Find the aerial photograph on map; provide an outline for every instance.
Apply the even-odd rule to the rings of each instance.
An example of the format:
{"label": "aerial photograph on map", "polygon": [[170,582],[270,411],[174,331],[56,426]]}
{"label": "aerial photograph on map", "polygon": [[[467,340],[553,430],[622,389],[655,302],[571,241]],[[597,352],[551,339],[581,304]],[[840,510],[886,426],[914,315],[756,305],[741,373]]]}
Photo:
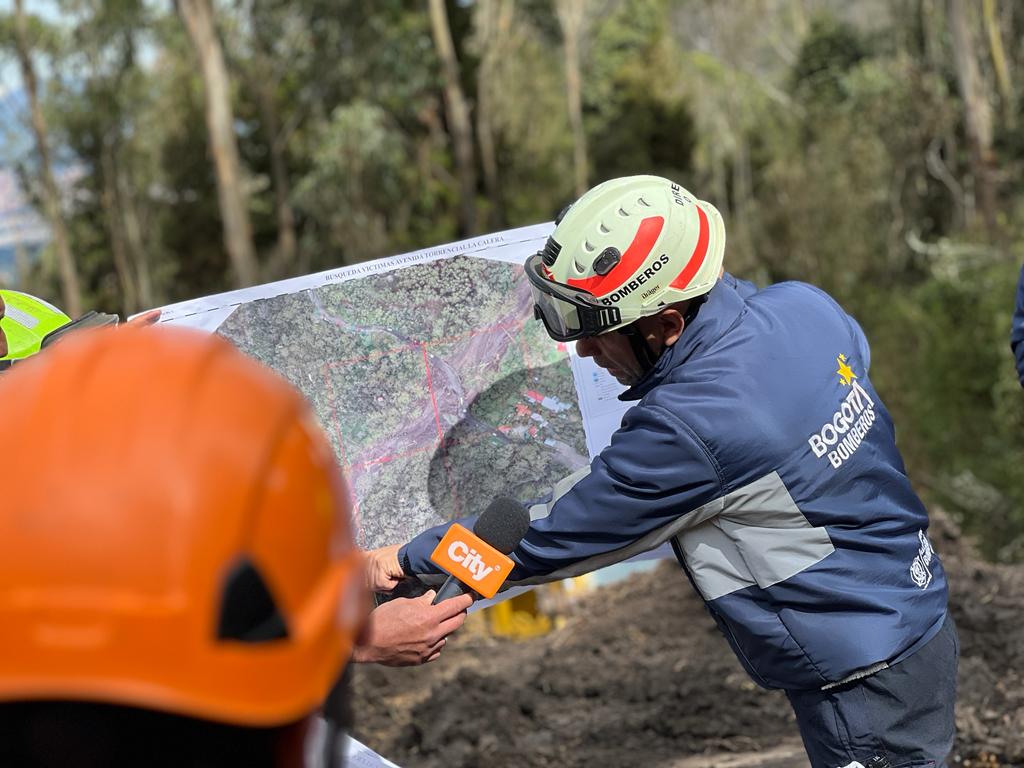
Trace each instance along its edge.
{"label": "aerial photograph on map", "polygon": [[350,487],[359,545],[371,548],[404,541],[425,528],[457,517],[482,512],[496,495],[508,495],[528,505],[545,500],[553,483],[589,462],[580,410],[566,348],[551,341],[533,315],[529,289],[519,266],[481,258],[457,256],[240,305],[217,331],[244,351],[281,373],[308,396],[345,472]]}

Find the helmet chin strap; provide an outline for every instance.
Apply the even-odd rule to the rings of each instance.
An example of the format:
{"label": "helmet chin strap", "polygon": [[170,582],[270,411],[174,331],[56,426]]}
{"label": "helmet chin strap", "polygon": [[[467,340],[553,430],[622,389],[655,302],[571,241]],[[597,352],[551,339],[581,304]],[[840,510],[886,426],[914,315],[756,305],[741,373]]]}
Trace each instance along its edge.
{"label": "helmet chin strap", "polygon": [[626,337],[629,342],[633,352],[642,371],[642,375],[646,375],[656,364],[657,360],[646,340],[637,328],[631,324],[617,330],[616,332]]}
{"label": "helmet chin strap", "polygon": [[[642,375],[646,375],[655,365],[658,359],[654,354],[646,340],[632,322],[625,327],[619,328],[616,332],[626,337],[641,368]],[[684,330],[695,318],[701,306],[707,299],[707,294],[693,298],[684,317]]]}

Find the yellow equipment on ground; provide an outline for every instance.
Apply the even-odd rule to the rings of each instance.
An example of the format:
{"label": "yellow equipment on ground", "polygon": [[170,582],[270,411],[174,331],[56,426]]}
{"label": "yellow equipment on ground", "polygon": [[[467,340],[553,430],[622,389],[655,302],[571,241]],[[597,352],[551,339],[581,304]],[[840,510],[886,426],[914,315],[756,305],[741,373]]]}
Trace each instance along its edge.
{"label": "yellow equipment on ground", "polygon": [[495,636],[523,640],[543,635],[560,626],[564,621],[564,615],[580,595],[592,588],[591,575],[585,575],[543,585],[505,600],[486,609],[489,632]]}

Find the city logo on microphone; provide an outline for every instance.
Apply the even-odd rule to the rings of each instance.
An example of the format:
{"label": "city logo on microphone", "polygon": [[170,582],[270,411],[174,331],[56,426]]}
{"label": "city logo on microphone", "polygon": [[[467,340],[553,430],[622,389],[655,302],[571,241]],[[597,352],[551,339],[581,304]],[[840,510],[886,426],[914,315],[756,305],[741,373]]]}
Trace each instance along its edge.
{"label": "city logo on microphone", "polygon": [[512,560],[464,527],[456,523],[451,526],[430,556],[432,562],[442,568],[481,595],[488,598],[493,597],[510,573],[514,565]]}

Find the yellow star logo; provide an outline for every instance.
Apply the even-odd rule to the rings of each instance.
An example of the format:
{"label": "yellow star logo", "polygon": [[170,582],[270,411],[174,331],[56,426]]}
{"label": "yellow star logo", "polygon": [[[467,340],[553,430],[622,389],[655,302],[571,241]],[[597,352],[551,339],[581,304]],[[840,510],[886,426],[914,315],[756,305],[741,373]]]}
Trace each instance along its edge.
{"label": "yellow star logo", "polygon": [[848,358],[844,354],[840,354],[837,358],[838,368],[836,372],[840,377],[841,381],[844,386],[849,386],[854,378],[858,378],[851,367],[847,363]]}

